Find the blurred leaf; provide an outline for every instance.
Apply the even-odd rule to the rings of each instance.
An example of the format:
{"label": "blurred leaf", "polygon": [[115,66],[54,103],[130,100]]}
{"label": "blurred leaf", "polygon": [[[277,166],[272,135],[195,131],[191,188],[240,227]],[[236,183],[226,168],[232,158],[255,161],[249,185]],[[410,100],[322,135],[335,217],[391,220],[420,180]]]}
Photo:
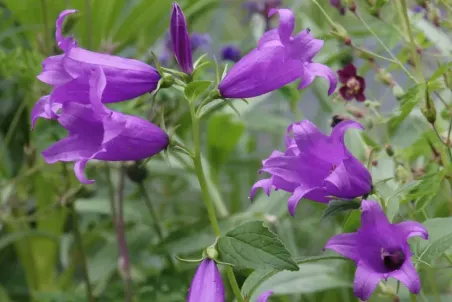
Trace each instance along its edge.
{"label": "blurred leaf", "polygon": [[322,214],[322,215],[320,219],[324,219],[330,216],[334,216],[342,212],[343,212],[355,209],[359,209],[361,205],[360,202],[350,200],[334,199],[329,202],[328,206]]}
{"label": "blurred leaf", "polygon": [[190,83],[185,87],[184,92],[185,98],[191,103],[198,99],[206,90],[211,84],[213,82],[209,81],[195,81]]}
{"label": "blurred leaf", "polygon": [[398,114],[390,118],[388,125],[390,135],[393,135],[397,130],[400,125],[408,116],[415,106],[421,102],[425,96],[425,92],[426,84],[418,84],[410,89],[402,96],[401,96],[399,109]]}
{"label": "blurred leaf", "polygon": [[263,225],[262,221],[253,221],[242,225],[230,231],[218,239],[218,249],[221,261],[232,264],[240,268],[249,268],[262,269],[271,268],[276,269],[299,270],[290,253],[276,235]]}
{"label": "blurred leaf", "polygon": [[360,225],[361,211],[359,210],[352,210],[348,216],[344,224],[343,229],[344,233],[356,232]]}
{"label": "blurred leaf", "polygon": [[210,118],[207,130],[208,156],[209,161],[214,169],[218,170],[220,166],[224,164],[231,152],[233,152],[245,130],[245,125],[240,120],[236,119],[230,114],[216,114]]}
{"label": "blurred leaf", "polygon": [[447,218],[435,218],[427,220],[423,224],[427,229],[429,238],[428,240],[424,240],[420,238],[415,238],[416,255],[422,260],[428,263],[431,263],[439,257],[443,253],[449,250],[452,246],[452,232],[451,228],[452,222],[452,216]]}

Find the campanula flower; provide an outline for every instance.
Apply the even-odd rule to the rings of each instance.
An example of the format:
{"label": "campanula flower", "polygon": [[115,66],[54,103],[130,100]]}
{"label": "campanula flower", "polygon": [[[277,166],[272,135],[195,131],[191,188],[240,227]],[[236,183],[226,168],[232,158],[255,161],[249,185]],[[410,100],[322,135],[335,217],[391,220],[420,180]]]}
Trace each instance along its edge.
{"label": "campanula flower", "polygon": [[225,302],[225,291],[221,275],[214,260],[206,258],[201,263],[198,268],[192,281],[189,290],[187,298],[187,302],[197,302],[206,301]]}
{"label": "campanula flower", "polygon": [[420,280],[417,272],[411,261],[411,252],[407,239],[414,236],[419,236],[424,239],[428,239],[428,233],[425,227],[420,223],[413,221],[407,221],[397,224],[391,224],[388,220],[378,203],[374,201],[363,200],[362,205],[361,226],[356,233],[350,233],[340,234],[333,237],[326,244],[325,248],[333,250],[342,255],[353,260],[357,266],[354,283],[354,294],[362,300],[367,300],[381,280],[386,280],[391,277],[403,282],[412,293],[418,294],[420,290]]}
{"label": "campanula flower", "polygon": [[364,94],[365,86],[365,79],[362,77],[357,75],[357,71],[355,66],[350,63],[342,69],[338,71],[339,80],[343,85],[339,90],[340,94],[344,99],[349,101],[354,98],[358,101],[361,102],[365,101],[366,98]]}
{"label": "campanula flower", "polygon": [[230,44],[225,46],[221,49],[221,54],[222,60],[227,61],[227,60],[235,62],[239,61],[241,57],[241,53],[240,48],[239,48],[235,45]]}
{"label": "campanula flower", "polygon": [[266,291],[260,295],[259,296],[257,299],[257,302],[267,302],[268,298],[273,294],[273,291],[269,290],[270,291]]}
{"label": "campanula flower", "polygon": [[292,11],[288,9],[270,10],[270,16],[278,12],[280,17],[280,21],[279,28],[271,30],[265,33],[260,40],[257,47],[245,56],[235,64],[220,83],[219,88],[221,95],[226,98],[245,98],[258,96],[280,88],[300,78],[302,79],[298,87],[300,89],[304,88],[311,84],[316,76],[323,77],[329,81],[329,87],[328,94],[331,94],[335,89],[337,82],[334,72],[328,67],[322,64],[312,62],[312,60],[322,47],[324,42],[320,40],[315,39],[310,35],[309,30],[304,30],[293,37],[291,36],[294,29],[294,16]]}
{"label": "campanula flower", "polygon": [[67,162],[75,161],[74,171],[81,183],[88,184],[94,182],[85,178],[84,169],[87,162],[92,159],[107,161],[129,161],[147,158],[165,149],[169,142],[168,135],[158,127],[141,118],[113,111],[107,108],[101,101],[107,85],[107,78],[102,68],[98,67],[92,74],[89,81],[89,104],[77,102],[64,102],[61,107],[61,112],[58,116],[58,122],[70,133],[67,137],[57,142],[42,152],[45,161],[50,164],[60,161]]}
{"label": "campanula flower", "polygon": [[301,198],[305,198],[319,202],[326,203],[330,200],[330,196],[346,199],[350,199],[367,194],[371,189],[371,175],[361,162],[352,155],[345,146],[344,137],[346,130],[350,128],[363,129],[362,125],[354,121],[343,121],[335,126],[330,136],[324,135],[311,121],[306,120],[292,124],[288,127],[286,138],[286,152],[274,151],[269,158],[263,161],[263,167],[260,172],[266,172],[272,175],[270,178],[257,181],[251,189],[250,200],[254,197],[255,191],[261,187],[268,196],[272,188],[276,190],[281,189],[293,194],[288,201],[289,214],[294,215],[296,207]]}
{"label": "campanula flower", "polygon": [[52,86],[54,88],[48,100],[57,103],[63,103],[69,101],[73,101],[80,102],[88,100],[89,88],[89,79],[92,71],[100,65],[103,69],[107,82],[105,90],[102,97],[102,102],[106,103],[122,101],[134,98],[152,91],[156,88],[161,77],[155,68],[138,60],[130,59],[104,54],[94,52],[78,47],[76,40],[72,37],[63,37],[62,30],[64,21],[67,16],[78,11],[75,10],[63,10],[57,19],[56,24],[56,40],[58,47],[65,53],[58,55],[49,57],[43,61],[43,71],[36,77],[41,81]]}
{"label": "campanula flower", "polygon": [[182,10],[176,2],[174,2],[172,7],[171,22],[170,31],[174,54],[179,65],[184,73],[191,74],[193,70],[192,53],[190,37],[188,32],[186,20]]}

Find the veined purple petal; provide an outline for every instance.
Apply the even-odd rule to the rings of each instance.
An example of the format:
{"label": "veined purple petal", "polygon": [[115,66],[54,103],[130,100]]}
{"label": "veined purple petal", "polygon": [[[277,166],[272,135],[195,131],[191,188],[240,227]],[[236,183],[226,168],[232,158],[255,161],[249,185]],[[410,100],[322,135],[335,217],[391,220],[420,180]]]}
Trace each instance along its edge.
{"label": "veined purple petal", "polygon": [[415,237],[413,236],[418,236],[426,240],[428,239],[428,232],[426,228],[420,223],[415,221],[407,221],[400,223],[395,225],[395,226],[400,233],[401,233],[403,237],[408,238]]}
{"label": "veined purple petal", "polygon": [[61,85],[73,80],[70,74],[64,69],[63,64],[64,54],[61,55],[51,56],[44,60],[42,64],[43,70],[37,77],[40,81],[49,85],[56,86]]}
{"label": "veined purple petal", "polygon": [[263,293],[257,298],[257,302],[267,302],[268,298],[273,294],[273,291],[269,290],[270,291],[267,291]]}
{"label": "veined purple petal", "polygon": [[359,259],[358,238],[357,233],[346,233],[344,234],[340,234],[333,237],[329,240],[325,246],[325,249],[330,249],[358,263]]}
{"label": "veined purple petal", "polygon": [[69,15],[77,12],[78,11],[73,9],[71,10],[65,10],[61,12],[57,19],[56,24],[56,29],[55,36],[58,47],[65,52],[72,48],[73,47],[77,47],[77,42],[71,37],[64,37],[62,33],[63,25],[65,18]]}
{"label": "veined purple petal", "polygon": [[420,279],[418,274],[416,270],[411,261],[406,261],[403,265],[400,270],[395,271],[390,274],[390,276],[402,282],[412,293],[417,294],[419,293],[421,288]]}
{"label": "veined purple petal", "polygon": [[51,98],[50,94],[45,96],[41,97],[34,106],[31,113],[32,126],[32,130],[33,129],[35,125],[38,118],[52,119],[56,119],[58,117],[56,113],[61,108],[61,104],[59,104],[51,102]]}
{"label": "veined purple petal", "polygon": [[197,302],[206,301],[225,302],[225,292],[223,282],[219,271],[214,260],[208,259],[204,259],[199,266],[191,283],[187,299],[187,302]]}
{"label": "veined purple petal", "polygon": [[171,39],[173,44],[173,48],[177,62],[181,68],[185,73],[189,74],[193,71],[192,54],[191,46],[190,37],[188,33],[186,21],[185,17],[181,9],[175,1],[172,8],[171,23],[170,31],[171,33]]}
{"label": "veined purple petal", "polygon": [[279,36],[283,44],[285,44],[289,42],[293,31],[294,29],[295,24],[294,16],[292,11],[288,9],[276,9],[272,8],[274,9],[270,9],[268,16],[270,17],[278,12],[280,19],[278,30]]}
{"label": "veined purple petal", "polygon": [[362,300],[368,300],[372,294],[378,284],[382,278],[381,275],[365,267],[358,265],[355,275],[354,286],[354,294]]}
{"label": "veined purple petal", "polygon": [[328,95],[331,95],[335,90],[337,85],[337,81],[336,77],[334,73],[330,68],[325,65],[318,63],[305,63],[303,76],[298,88],[302,89],[310,85],[317,76],[324,77],[329,83]]}
{"label": "veined purple petal", "polygon": [[85,176],[84,170],[86,165],[88,161],[89,160],[85,159],[83,160],[77,161],[74,166],[74,171],[76,176],[82,184],[91,184],[95,182],[95,180],[88,180]]}

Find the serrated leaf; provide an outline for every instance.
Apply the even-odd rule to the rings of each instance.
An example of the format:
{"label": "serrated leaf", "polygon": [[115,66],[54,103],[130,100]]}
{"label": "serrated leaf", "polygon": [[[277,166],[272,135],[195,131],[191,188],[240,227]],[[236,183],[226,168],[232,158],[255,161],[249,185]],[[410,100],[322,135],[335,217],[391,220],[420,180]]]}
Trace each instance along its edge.
{"label": "serrated leaf", "polygon": [[360,209],[359,208],[361,204],[358,202],[352,200],[348,200],[334,199],[329,202],[328,206],[322,214],[321,219],[323,219],[330,216],[334,216],[342,212],[356,209]]}
{"label": "serrated leaf", "polygon": [[190,83],[186,86],[184,90],[184,94],[186,98],[189,102],[193,102],[201,95],[202,95],[211,84],[213,82],[209,81],[195,81]]}
{"label": "serrated leaf", "polygon": [[452,216],[447,218],[436,218],[427,220],[422,224],[427,228],[429,235],[429,239],[425,240],[418,238],[415,239],[417,244],[415,245],[416,249],[416,253],[420,260],[425,261],[423,262],[431,263],[439,257],[443,253],[447,251],[452,248],[452,231],[450,227],[452,224]]}
{"label": "serrated leaf", "polygon": [[218,239],[217,245],[221,261],[232,264],[240,268],[244,268],[265,269],[270,268],[280,270],[298,270],[298,267],[290,253],[276,235],[263,225],[262,221],[253,221],[239,226]]}

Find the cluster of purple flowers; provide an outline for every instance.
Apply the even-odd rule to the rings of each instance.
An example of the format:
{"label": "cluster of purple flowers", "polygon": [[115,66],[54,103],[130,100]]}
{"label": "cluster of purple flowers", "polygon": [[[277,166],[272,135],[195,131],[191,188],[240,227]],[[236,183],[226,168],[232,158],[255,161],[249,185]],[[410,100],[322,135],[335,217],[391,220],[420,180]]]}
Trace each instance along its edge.
{"label": "cluster of purple flowers", "polygon": [[[56,43],[63,53],[47,58],[43,63],[43,70],[37,78],[53,88],[50,94],[42,97],[36,104],[31,115],[33,127],[38,118],[54,119],[68,131],[68,135],[42,152],[46,163],[65,162],[75,162],[74,171],[80,182],[87,184],[94,182],[86,178],[84,168],[89,160],[117,161],[140,160],[157,154],[169,145],[169,137],[163,130],[145,119],[110,110],[104,104],[129,100],[155,90],[163,75],[153,67],[140,61],[90,51],[79,47],[74,37],[63,37],[62,30],[64,19],[76,10],[64,10],[56,20]],[[407,239],[413,236],[427,237],[427,231],[420,223],[410,221],[394,224],[390,224],[377,202],[363,199],[372,191],[372,179],[368,169],[345,147],[344,134],[350,128],[363,129],[362,124],[348,120],[336,124],[330,136],[325,135],[312,123],[307,120],[291,124],[287,129],[284,152],[274,151],[262,164],[261,172],[269,173],[272,177],[257,181],[251,189],[250,198],[254,197],[257,189],[261,187],[268,196],[272,189],[288,191],[292,194],[288,200],[289,214],[294,215],[297,206],[302,198],[326,204],[333,198],[349,200],[362,197],[361,228],[355,233],[336,235],[328,241],[325,247],[352,259],[357,265],[354,287],[356,296],[364,300],[369,298],[379,281],[391,277],[398,279],[414,293],[418,293],[420,289],[419,277],[410,259],[411,254]],[[312,61],[322,47],[324,42],[313,37],[308,29],[293,35],[295,23],[293,12],[288,9],[265,8],[267,16],[279,15],[279,27],[266,32],[259,41],[257,47],[243,57],[232,47],[224,50],[223,56],[237,62],[218,85],[218,90],[222,98],[245,98],[258,96],[275,90],[300,78],[299,89],[309,86],[318,75],[329,82],[328,95],[336,90],[337,80],[335,74],[329,67]],[[187,75],[194,71],[192,53],[202,42],[189,35],[185,17],[178,3],[173,3],[170,28],[171,50],[180,68]],[[189,290],[187,301],[225,301],[225,289],[215,260],[207,256],[198,267]],[[355,66],[349,65],[338,72],[340,82],[344,85],[339,91],[345,100],[364,101],[365,80],[357,74]],[[258,302],[264,302],[273,292],[267,291],[258,298]]]}

